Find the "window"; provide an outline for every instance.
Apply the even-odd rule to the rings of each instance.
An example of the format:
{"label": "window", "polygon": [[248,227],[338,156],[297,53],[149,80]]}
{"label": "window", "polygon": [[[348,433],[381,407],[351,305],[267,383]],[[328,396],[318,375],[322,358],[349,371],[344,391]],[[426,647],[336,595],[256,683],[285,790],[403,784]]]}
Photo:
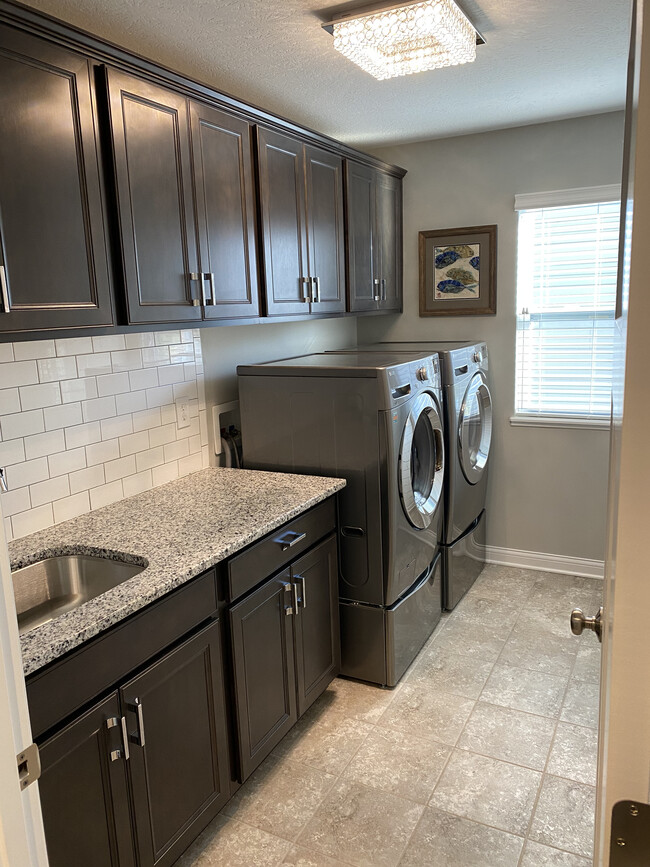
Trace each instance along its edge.
{"label": "window", "polygon": [[620,189],[615,186],[516,196],[515,207],[519,212],[517,278],[517,326],[515,412],[513,423],[547,422],[552,419],[586,423],[609,418],[613,357],[620,206]]}

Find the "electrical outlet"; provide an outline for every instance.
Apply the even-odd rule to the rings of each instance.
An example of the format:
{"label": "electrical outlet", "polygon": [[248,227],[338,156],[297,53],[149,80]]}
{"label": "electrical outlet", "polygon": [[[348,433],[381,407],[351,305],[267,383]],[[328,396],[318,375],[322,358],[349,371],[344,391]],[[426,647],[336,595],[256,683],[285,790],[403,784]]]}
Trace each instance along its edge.
{"label": "electrical outlet", "polygon": [[190,427],[190,414],[189,399],[185,398],[181,398],[176,401],[176,407],[177,425],[179,429]]}

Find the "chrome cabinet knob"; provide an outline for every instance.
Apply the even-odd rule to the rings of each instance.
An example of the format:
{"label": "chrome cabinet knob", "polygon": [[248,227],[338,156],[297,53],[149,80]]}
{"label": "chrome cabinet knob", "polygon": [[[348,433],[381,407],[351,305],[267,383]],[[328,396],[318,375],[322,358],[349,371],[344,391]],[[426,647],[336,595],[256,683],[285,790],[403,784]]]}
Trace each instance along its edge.
{"label": "chrome cabinet knob", "polygon": [[422,366],[422,367],[418,368],[416,372],[416,378],[420,381],[424,381],[428,380],[428,372],[426,367]]}
{"label": "chrome cabinet knob", "polygon": [[574,635],[581,635],[585,629],[595,631],[599,641],[602,641],[602,621],[603,607],[601,606],[595,616],[591,617],[585,616],[581,608],[576,608],[572,610],[570,618],[571,630]]}

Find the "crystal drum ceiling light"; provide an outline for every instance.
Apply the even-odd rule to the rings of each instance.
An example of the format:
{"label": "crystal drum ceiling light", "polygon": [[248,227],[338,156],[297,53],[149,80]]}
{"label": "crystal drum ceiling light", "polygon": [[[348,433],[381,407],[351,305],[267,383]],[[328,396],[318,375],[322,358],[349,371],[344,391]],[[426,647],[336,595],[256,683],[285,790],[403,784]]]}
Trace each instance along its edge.
{"label": "crystal drum ceiling light", "polygon": [[476,55],[476,43],[484,41],[462,11],[453,0],[421,0],[387,8],[367,8],[335,19],[322,26],[334,35],[334,48],[376,78],[380,80],[473,61]]}

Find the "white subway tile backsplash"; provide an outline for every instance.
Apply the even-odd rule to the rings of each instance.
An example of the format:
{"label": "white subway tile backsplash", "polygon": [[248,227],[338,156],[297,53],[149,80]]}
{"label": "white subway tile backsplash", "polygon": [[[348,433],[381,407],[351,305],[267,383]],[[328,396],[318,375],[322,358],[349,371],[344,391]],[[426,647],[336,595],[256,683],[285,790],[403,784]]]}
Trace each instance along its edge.
{"label": "white subway tile backsplash", "polygon": [[77,517],[90,511],[90,498],[87,490],[79,493],[59,500],[53,503],[53,510],[55,523],[59,523]]}
{"label": "white subway tile backsplash", "polygon": [[25,437],[25,452],[27,460],[44,456],[66,449],[65,439],[63,430],[55,430],[48,432],[42,433],[31,436]]}
{"label": "white subway tile backsplash", "polygon": [[85,448],[82,447],[53,454],[47,456],[50,477],[54,477],[70,473],[82,469],[86,467],[86,455]]}
{"label": "white subway tile backsplash", "polygon": [[30,485],[30,494],[32,507],[36,507],[70,495],[70,489],[68,475],[61,476]]}
{"label": "white subway tile backsplash", "polygon": [[30,499],[28,486],[11,490],[3,494],[1,499],[2,507],[2,511],[5,518],[9,517],[15,514],[29,510],[32,504]]}
{"label": "white subway tile backsplash", "polygon": [[105,419],[101,421],[102,440],[107,440],[112,439],[132,433],[133,429],[132,415],[118,415],[112,418]]}
{"label": "white subway tile backsplash", "polygon": [[97,398],[92,400],[84,401],[81,404],[83,417],[85,422],[90,422],[105,419],[116,415],[116,404],[115,397],[111,395],[106,397]]}
{"label": "white subway tile backsplash", "polygon": [[33,508],[28,511],[14,515],[11,519],[14,538],[18,538],[47,528],[53,526],[54,520],[52,504],[48,503],[37,508]]}
{"label": "white subway tile backsplash", "polygon": [[161,485],[179,478],[178,461],[174,461],[152,468],[152,474],[154,487]]}
{"label": "white subway tile backsplash", "polygon": [[113,370],[117,372],[122,371],[131,371],[143,367],[142,354],[143,350],[137,349],[124,350],[111,353],[111,357]]}
{"label": "white subway tile backsplash", "polygon": [[126,349],[125,336],[123,335],[109,335],[107,336],[96,336],[92,337],[93,351],[97,353],[102,352],[108,352],[122,350]]}
{"label": "white subway tile backsplash", "polygon": [[0,391],[0,418],[4,415],[22,411],[19,398],[19,392],[18,388],[2,388]]}
{"label": "white subway tile backsplash", "polygon": [[173,393],[173,386],[168,385],[150,389],[146,393],[147,407],[149,408],[161,406],[172,403],[174,398]]}
{"label": "white subway tile backsplash", "polygon": [[162,445],[136,454],[136,467],[139,472],[164,464],[164,451]]}
{"label": "white subway tile backsplash", "polygon": [[151,469],[128,477],[126,477],[122,480],[124,493],[125,498],[150,489],[154,486]]}
{"label": "white subway tile backsplash", "polygon": [[3,363],[0,369],[0,378],[3,388],[18,387],[24,385],[35,384],[39,382],[37,365],[35,360],[30,360],[26,361],[18,361]]}
{"label": "white subway tile backsplash", "polygon": [[40,341],[34,341],[18,342],[14,344],[14,357],[16,361],[25,360],[49,358],[55,356],[55,344],[54,340],[42,340]]}
{"label": "white subway tile backsplash", "polygon": [[21,462],[25,460],[24,441],[21,437],[20,439],[8,440],[0,442],[0,466],[5,466],[9,464]]}
{"label": "white subway tile backsplash", "polygon": [[67,427],[78,424],[81,424],[83,420],[80,403],[72,403],[49,407],[44,409],[45,429],[50,430]]}
{"label": "white subway tile backsplash", "polygon": [[101,441],[101,430],[99,422],[92,422],[86,424],[82,424],[72,427],[66,428],[65,433],[66,449],[72,449]]}
{"label": "white subway tile backsplash", "polygon": [[109,483],[117,479],[125,478],[123,477],[136,474],[136,464],[134,455],[130,455],[111,461],[105,462],[104,467],[106,482]]}
{"label": "white subway tile backsplash", "polygon": [[78,355],[76,359],[79,377],[99,376],[100,375],[112,373],[113,369],[111,363],[111,354],[106,352],[104,353],[97,353],[85,355]]}
{"label": "white subway tile backsplash", "polygon": [[109,504],[115,502],[124,498],[123,488],[121,479],[113,482],[90,490],[91,509],[96,509]]}
{"label": "white subway tile backsplash", "polygon": [[[0,345],[0,466],[6,466],[10,492],[1,495],[8,538],[16,538],[167,482],[208,465],[206,412],[198,412],[204,397],[199,329],[180,329],[167,332],[101,335]],[[190,426],[177,429],[175,400],[189,400]]]}
{"label": "white subway tile backsplash", "polygon": [[62,403],[60,386],[58,382],[53,382],[27,386],[23,386],[19,388],[21,406],[23,410],[29,410],[57,405]]}
{"label": "white subway tile backsplash", "polygon": [[131,413],[137,412],[146,409],[147,403],[145,391],[132,391],[128,393],[117,395],[116,400],[116,405],[118,414]]}
{"label": "white subway tile backsplash", "polygon": [[135,391],[157,387],[159,385],[158,376],[158,368],[154,367],[140,370],[130,371],[129,376],[131,391]]}
{"label": "white subway tile backsplash", "polygon": [[86,354],[93,352],[92,341],[91,337],[83,337],[79,338],[61,338],[55,340],[55,344],[57,356],[65,356]]}
{"label": "white subway tile backsplash", "polygon": [[135,454],[149,449],[149,436],[147,431],[142,431],[125,436],[120,437],[119,441],[120,453],[123,456]]}
{"label": "white subway tile backsplash", "polygon": [[45,480],[49,477],[49,471],[47,459],[45,457],[37,459],[6,466],[6,470],[7,482],[10,490],[30,485]]}
{"label": "white subway tile backsplash", "polygon": [[63,380],[74,379],[77,375],[77,365],[75,356],[65,356],[67,357],[41,359],[37,363],[40,382],[59,382]]}
{"label": "white subway tile backsplash", "polygon": [[92,399],[98,396],[96,377],[84,377],[60,382],[61,388],[63,403],[75,402],[87,399]]}
{"label": "white subway tile backsplash", "polygon": [[130,391],[130,385],[128,373],[127,372],[116,373],[103,375],[97,377],[97,384],[99,396],[114,395],[122,394]]}
{"label": "white subway tile backsplash", "polygon": [[18,438],[45,431],[43,411],[39,409],[26,412],[22,412],[3,416],[0,420],[0,428],[3,440]]}
{"label": "white subway tile backsplash", "polygon": [[115,459],[119,458],[119,439],[113,439],[103,442],[95,443],[86,447],[86,457],[88,466],[92,466],[98,464],[104,464]]}
{"label": "white subway tile backsplash", "polygon": [[103,485],[105,481],[104,466],[102,463],[79,471],[70,473],[69,477],[71,494],[73,494]]}
{"label": "white subway tile backsplash", "polygon": [[142,333],[126,334],[125,337],[126,348],[128,349],[154,346],[154,334],[150,332],[144,332]]}

